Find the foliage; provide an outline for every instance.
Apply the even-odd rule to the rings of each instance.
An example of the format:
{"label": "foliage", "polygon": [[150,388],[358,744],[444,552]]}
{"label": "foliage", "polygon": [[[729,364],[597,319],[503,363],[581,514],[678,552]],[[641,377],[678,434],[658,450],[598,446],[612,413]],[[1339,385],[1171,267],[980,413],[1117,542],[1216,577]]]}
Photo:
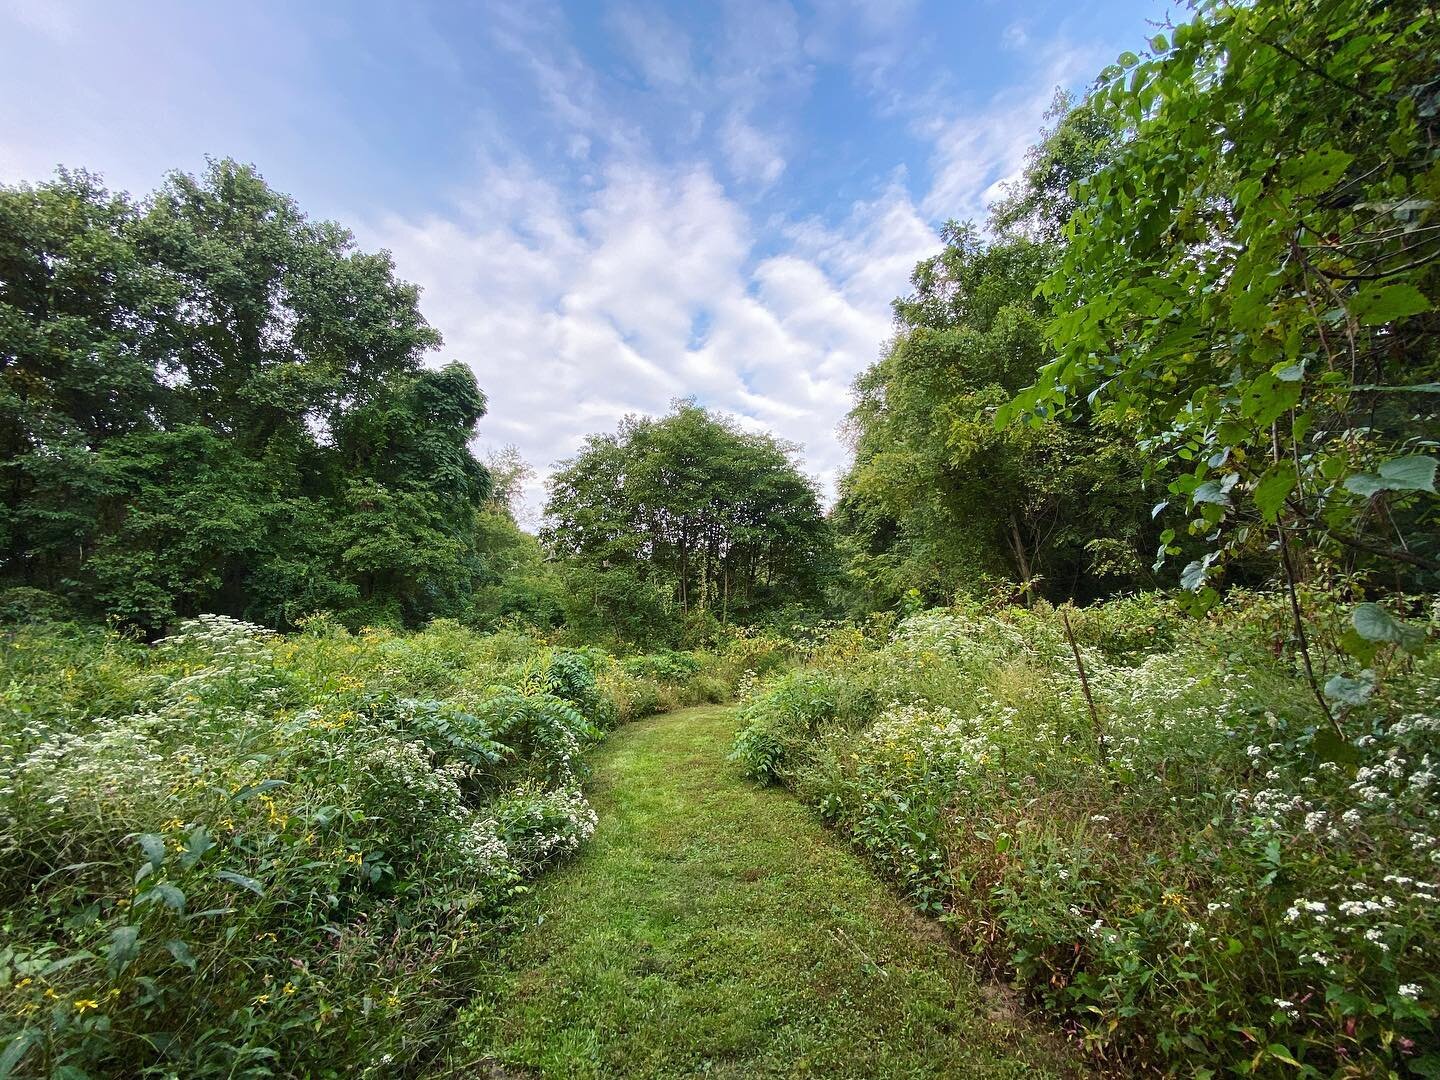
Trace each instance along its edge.
{"label": "foliage", "polygon": [[591,436],[579,455],[562,464],[551,480],[543,537],[548,547],[572,567],[569,584],[579,610],[572,609],[572,624],[619,625],[632,641],[663,640],[675,625],[674,611],[712,613],[724,622],[794,600],[816,600],[826,556],[828,535],[814,484],[797,470],[794,449],[769,436],[744,433],[731,421],[688,402],[681,402],[663,419],[627,417],[616,434]]}
{"label": "foliage", "polygon": [[1057,125],[1034,152],[1024,178],[992,214],[993,238],[985,239],[970,224],[947,223],[942,253],[919,262],[911,278],[913,293],[895,303],[898,333],[880,360],[858,378],[849,422],[856,460],[844,482],[835,520],[850,554],[847,590],[858,611],[893,606],[909,588],[933,602],[1008,581],[1012,594],[1093,597],[1145,579],[1140,554],[1150,544],[1149,501],[1134,480],[1142,468],[1132,445],[1106,424],[1082,417],[1043,427],[994,429],[993,412],[1032,380],[1053,353],[1044,333],[1052,308],[1035,291],[1061,255],[1056,216],[1066,210],[1065,180],[1093,168],[1110,154],[1114,130],[1062,96],[1053,110]]}
{"label": "foliage", "polygon": [[1073,613],[1071,621],[1097,708],[1091,718],[1061,618],[1050,609],[916,613],[879,646],[847,633],[837,655],[782,680],[748,706],[735,752],[752,775],[786,781],[836,825],[921,908],[941,916],[965,946],[1002,968],[1101,1057],[1166,1067],[1272,1075],[1430,1075],[1440,1058],[1434,1034],[1440,986],[1432,959],[1440,936],[1440,809],[1436,802],[1436,733],[1440,731],[1440,673],[1434,661],[1409,658],[1398,640],[1376,646],[1377,681],[1344,718],[1350,738],[1338,739],[1308,690],[1289,642],[1287,599],[1239,594],[1205,623],[1181,622],[1155,600],[1129,600]]}
{"label": "foliage", "polygon": [[[618,720],[680,702],[727,695],[739,675],[733,663],[706,654],[690,678],[663,684],[625,672],[599,650],[555,648],[514,630],[481,635],[445,619],[412,636],[372,627],[354,635],[326,616],[288,638],[223,616],[203,616],[150,648],[112,632],[32,621],[10,628],[0,640],[0,1050],[25,1076],[135,1075],[150,1070],[185,1076],[395,1074],[433,1057],[454,1008],[485,983],[509,906],[529,878],[585,842],[596,820],[580,789],[584,749]],[[632,707],[647,690],[647,709]]]}
{"label": "foliage", "polygon": [[1183,573],[1182,584],[1213,603],[1212,577],[1224,558],[1303,534],[1305,546],[1362,569],[1386,561],[1408,574],[1401,587],[1433,587],[1440,560],[1435,544],[1436,298],[1440,290],[1440,103],[1440,24],[1429,4],[1346,0],[1263,0],[1250,6],[1203,2],[1192,21],[1152,38],[1148,55],[1126,54],[1104,74],[1088,105],[1126,135],[1110,162],[1071,186],[1075,210],[1062,257],[1043,288],[1055,315],[1049,333],[1058,354],[1005,414],[1052,418],[1085,398],[1099,415],[1138,433],[1154,469],[1171,477],[1169,503],[1190,516],[1165,532],[1159,556],[1179,554],[1175,538],[1188,530],[1209,546]]}
{"label": "foliage", "polygon": [[289,199],[270,190],[253,168],[215,161],[200,178],[175,173],[143,204],[107,192],[87,173],[64,173],[48,184],[0,188],[0,371],[0,583],[54,591],[87,615],[118,618],[153,633],[200,611],[218,611],[284,627],[317,610],[341,612],[350,623],[417,623],[433,614],[455,614],[480,570],[473,516],[487,494],[488,475],[467,448],[486,403],[467,367],[425,368],[422,359],[441,342],[417,310],[418,289],[395,279],[389,255],[361,253],[346,229],[308,220]]}

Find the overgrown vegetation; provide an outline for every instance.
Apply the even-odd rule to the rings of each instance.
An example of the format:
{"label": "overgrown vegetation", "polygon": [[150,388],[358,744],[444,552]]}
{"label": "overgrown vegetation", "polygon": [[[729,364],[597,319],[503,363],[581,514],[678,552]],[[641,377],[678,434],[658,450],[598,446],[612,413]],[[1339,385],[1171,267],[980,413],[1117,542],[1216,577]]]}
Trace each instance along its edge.
{"label": "overgrown vegetation", "polygon": [[0,641],[0,1019],[1,1071],[53,1076],[110,1075],[390,1075],[426,1062],[455,1010],[481,987],[508,907],[535,874],[588,838],[596,820],[581,790],[583,749],[616,723],[665,708],[726,696],[745,673],[776,662],[779,647],[769,639],[741,638],[722,654],[673,654],[620,666],[598,650],[562,649],[516,631],[482,636],[445,620],[411,636],[377,629],[353,634],[326,618],[287,638],[222,616],[206,616],[151,647],[106,631],[49,624],[15,628]]}
{"label": "overgrown vegetation", "polygon": [[933,611],[911,615],[889,633],[836,632],[813,666],[786,676],[748,705],[734,755],[756,779],[784,781],[839,828],[922,909],[940,917],[961,945],[1006,973],[1098,1055],[1202,1074],[1299,1071],[1313,1075],[1429,1075],[1440,1063],[1434,1032],[1440,991],[1433,955],[1440,936],[1440,815],[1435,808],[1440,669],[1387,643],[1375,655],[1385,690],[1343,712],[1346,739],[1337,738],[1287,650],[1288,606],[1281,598],[1237,595],[1208,621],[1196,624],[1160,601],[1122,601],[1069,614],[1089,690],[1083,688],[1062,615],[1051,608]]}
{"label": "overgrown vegetation", "polygon": [[[698,997],[673,1028],[544,1046],[547,1020],[581,1000],[542,986],[538,1016],[495,980],[496,947],[531,879],[591,835],[584,751],[617,723],[690,704],[746,698],[734,756],[751,778],[792,788],[982,964],[1011,979],[1107,1067],[1214,1075],[1440,1076],[1440,739],[1440,509],[1435,486],[1440,425],[1440,16],[1424,0],[1202,0],[1075,98],[1061,93],[1020,178],[977,224],[951,221],[895,306],[895,336],[855,385],[852,465],[828,518],[794,447],[689,400],[591,437],[552,477],[538,537],[516,522],[528,468],[511,449],[481,464],[470,447],[487,402],[468,366],[426,366],[440,341],[392,265],[226,159],[136,202],[79,171],[0,193],[0,1076],[377,1075],[466,1067],[441,1046],[553,1069],[771,1067],[784,1056],[753,1027],[806,1017],[796,1068],[933,1070],[923,1055],[957,1045],[940,989],[906,967],[904,996],[880,1005],[863,980],[825,978],[906,1026],[904,1044],[860,1050],[871,1014],[833,1023],[737,950],[762,1000],[732,1004],[750,1046],[715,1058],[694,1040],[721,1037]],[[670,898],[702,892],[718,918],[740,910],[717,844],[762,804],[695,768],[629,800],[636,851],[667,837],[692,846],[666,860]],[[834,876],[766,895],[761,958],[780,957],[776,927],[821,951],[808,909]],[[587,887],[584,876],[576,910],[622,901],[626,880]],[[583,963],[629,989],[628,958]],[[571,939],[599,949],[618,939],[599,921]]]}

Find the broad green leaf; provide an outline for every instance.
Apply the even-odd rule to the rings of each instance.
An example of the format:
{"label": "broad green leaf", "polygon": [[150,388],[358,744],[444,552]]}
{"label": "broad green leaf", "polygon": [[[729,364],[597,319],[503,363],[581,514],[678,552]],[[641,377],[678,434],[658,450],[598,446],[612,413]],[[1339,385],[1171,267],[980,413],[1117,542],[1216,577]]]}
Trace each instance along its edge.
{"label": "broad green leaf", "polygon": [[1353,316],[1363,325],[1380,325],[1430,310],[1432,303],[1414,286],[1407,283],[1384,284],[1372,283],[1359,290],[1350,301],[1349,308]]}
{"label": "broad green leaf", "polygon": [[1386,491],[1424,491],[1434,493],[1437,465],[1436,459],[1427,455],[1412,454],[1382,463],[1375,473],[1364,472],[1354,474],[1344,480],[1344,487],[1352,493],[1368,497]]}
{"label": "broad green leaf", "polygon": [[165,859],[165,843],[163,838],[155,834],[143,833],[138,836],[137,840],[147,858],[152,869],[157,870],[163,866]]}
{"label": "broad green leaf", "polygon": [[196,969],[197,964],[187,944],[182,940],[174,939],[166,942],[166,948],[175,960],[192,971]]}
{"label": "broad green leaf", "polygon": [[0,1053],[0,1080],[5,1080],[12,1075],[14,1071],[30,1048],[42,1039],[42,1032],[35,1028],[26,1028],[8,1043],[4,1051]]}
{"label": "broad green leaf", "polygon": [[1208,569],[1207,565],[1201,560],[1191,561],[1182,571],[1180,580],[1181,588],[1192,592],[1198,589],[1204,583]]}
{"label": "broad green leaf", "polygon": [[1375,688],[1373,677],[1365,678],[1368,672],[1361,672],[1362,678],[1352,678],[1342,675],[1332,676],[1324,686],[1324,695],[1331,700],[1349,706],[1359,706],[1369,700]]}
{"label": "broad green leaf", "polygon": [[1392,490],[1420,490],[1434,493],[1437,465],[1436,459],[1427,455],[1413,454],[1383,462],[1379,467],[1378,473],[1390,486]]}
{"label": "broad green leaf", "polygon": [[107,955],[108,963],[112,971],[120,971],[138,954],[139,927],[134,925],[123,925],[113,929]]}
{"label": "broad green leaf", "polygon": [[1351,155],[1332,146],[1311,151],[1288,161],[1282,167],[1282,175],[1293,184],[1297,192],[1304,195],[1314,194],[1327,190],[1337,182],[1354,159]]}
{"label": "broad green leaf", "polygon": [[1359,636],[1369,642],[1383,642],[1397,644],[1409,651],[1417,650],[1424,640],[1424,631],[1420,628],[1397,619],[1379,604],[1368,602],[1357,605],[1352,614],[1352,623]]}
{"label": "broad green leaf", "polygon": [[187,869],[193,868],[203,857],[210,850],[216,846],[204,825],[197,825],[191,829],[187,835],[185,848],[181,855],[181,863]]}
{"label": "broad green leaf", "polygon": [[242,874],[227,870],[219,870],[215,875],[218,879],[236,884],[251,891],[257,895],[264,896],[263,886],[257,880]]}
{"label": "broad green leaf", "polygon": [[154,902],[158,900],[162,901],[170,908],[177,911],[183,911],[185,904],[185,894],[176,886],[166,883],[159,883],[142,893],[136,900],[136,906]]}
{"label": "broad green leaf", "polygon": [[1296,486],[1296,476],[1293,464],[1287,460],[1273,465],[1260,479],[1256,485],[1253,494],[1254,501],[1266,522],[1273,523],[1277,521],[1286,499]]}

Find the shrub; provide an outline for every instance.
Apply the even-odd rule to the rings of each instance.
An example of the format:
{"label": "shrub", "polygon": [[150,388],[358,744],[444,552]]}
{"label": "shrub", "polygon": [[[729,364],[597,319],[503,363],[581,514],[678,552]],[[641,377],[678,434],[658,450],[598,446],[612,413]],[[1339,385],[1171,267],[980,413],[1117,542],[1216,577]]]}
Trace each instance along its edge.
{"label": "shrub", "polygon": [[515,632],[485,636],[444,620],[408,637],[380,628],[352,634],[329,618],[312,619],[303,633],[285,638],[231,619],[202,616],[153,648],[104,632],[34,623],[13,628],[0,646],[0,1048],[20,1075],[333,1075],[411,1069],[432,1053],[455,1000],[472,995],[515,886],[588,838],[595,818],[579,789],[582,751],[618,711],[601,678],[611,662],[601,654],[559,650]]}
{"label": "shrub", "polygon": [[1434,1031],[1440,984],[1432,961],[1440,941],[1439,671],[1435,659],[1413,662],[1391,647],[1375,659],[1381,687],[1342,716],[1345,738],[1336,738],[1267,618],[1255,621],[1269,600],[1187,625],[1170,618],[1167,607],[1141,597],[1072,615],[1104,735],[1098,739],[1059,617],[1051,610],[912,614],[885,642],[817,655],[817,669],[787,675],[747,707],[735,754],[753,777],[787,782],[849,836],[921,908],[940,915],[967,947],[1011,974],[1045,1010],[1060,1014],[1098,1055],[1160,1066],[1271,1073],[1297,1068],[1306,1075],[1432,1075],[1440,1061]]}

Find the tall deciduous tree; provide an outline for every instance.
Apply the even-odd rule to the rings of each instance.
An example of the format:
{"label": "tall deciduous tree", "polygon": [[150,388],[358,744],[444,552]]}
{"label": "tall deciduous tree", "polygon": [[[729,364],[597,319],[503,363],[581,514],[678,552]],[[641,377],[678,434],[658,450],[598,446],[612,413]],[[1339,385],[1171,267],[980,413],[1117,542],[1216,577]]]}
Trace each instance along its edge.
{"label": "tall deciduous tree", "polygon": [[222,160],[198,177],[176,174],[142,205],[108,193],[89,175],[63,173],[51,184],[0,189],[0,482],[7,494],[0,520],[0,581],[58,592],[85,608],[151,628],[203,609],[283,624],[322,607],[365,618],[411,621],[459,608],[477,566],[474,515],[488,491],[488,475],[467,448],[486,403],[467,367],[427,370],[422,360],[441,340],[419,313],[417,289],[396,279],[389,255],[362,253],[340,225],[311,221],[249,168]]}
{"label": "tall deciduous tree", "polygon": [[1110,162],[1069,190],[1075,207],[1064,255],[1043,287],[1056,313],[1049,332],[1057,356],[1000,419],[1043,421],[1083,403],[1137,434],[1169,482],[1172,521],[1159,555],[1178,554],[1177,539],[1188,531],[1210,548],[1182,571],[1182,583],[1204,598],[1214,597],[1211,578],[1226,555],[1273,547],[1293,579],[1295,538],[1358,569],[1386,561],[1413,586],[1433,586],[1440,568],[1435,491],[1440,315],[1440,23],[1432,5],[1414,0],[1261,0],[1251,6],[1203,2],[1193,20],[1151,40],[1149,55],[1126,54],[1103,75],[1089,108],[1127,134]]}
{"label": "tall deciduous tree", "polygon": [[880,360],[858,378],[849,425],[857,455],[835,517],[850,554],[848,581],[853,606],[883,606],[913,588],[932,601],[1010,581],[1018,594],[1089,598],[1145,579],[1139,555],[1148,538],[1148,504],[1140,488],[1140,464],[1130,441],[1085,417],[1038,429],[995,429],[991,417],[1053,357],[1046,333],[1051,307],[1035,293],[1060,256],[1059,232],[1072,209],[1066,191],[1072,177],[1091,171],[1113,150],[1115,129],[1061,95],[1052,111],[1056,126],[1031,153],[1025,176],[994,209],[988,238],[969,225],[946,224],[943,252],[916,265],[910,295],[896,301],[897,334]]}
{"label": "tall deciduous tree", "polygon": [[578,456],[562,464],[551,480],[544,539],[555,553],[585,571],[609,574],[609,582],[588,579],[596,607],[618,610],[635,603],[656,616],[656,597],[663,597],[682,612],[707,611],[723,619],[750,616],[783,603],[815,600],[825,566],[828,534],[815,487],[795,466],[795,449],[765,435],[742,432],[733,423],[689,402],[682,402],[664,419],[627,417],[617,433],[591,436]]}

